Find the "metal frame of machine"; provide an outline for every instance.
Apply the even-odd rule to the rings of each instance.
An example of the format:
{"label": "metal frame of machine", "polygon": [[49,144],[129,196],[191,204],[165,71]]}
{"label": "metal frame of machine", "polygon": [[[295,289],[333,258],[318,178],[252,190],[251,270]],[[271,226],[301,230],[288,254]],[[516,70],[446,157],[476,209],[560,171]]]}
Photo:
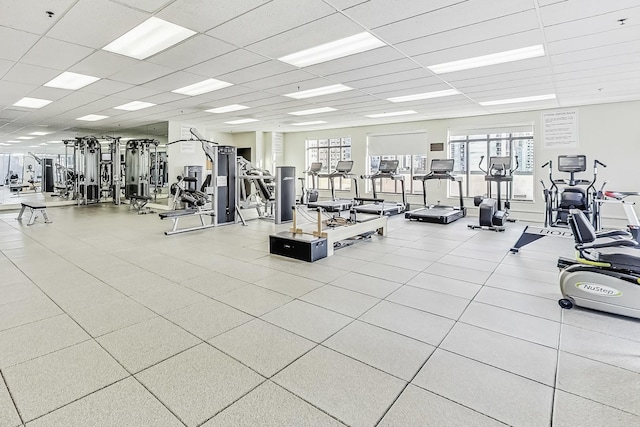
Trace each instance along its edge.
{"label": "metal frame of machine", "polygon": [[[399,165],[399,160],[381,160],[378,171],[374,174],[369,176],[362,176],[363,179],[370,179],[372,183],[373,199],[360,198],[356,198],[356,201],[364,202],[367,201],[373,201],[373,203],[366,204],[354,205],[353,208],[356,212],[378,215],[382,214],[388,216],[404,213],[407,209],[404,176],[396,173]],[[401,182],[402,203],[396,202],[386,202],[382,199],[377,198],[376,184],[377,179],[389,179]]]}
{"label": "metal frame of machine", "polygon": [[320,208],[328,212],[340,212],[348,210],[353,206],[353,200],[349,199],[338,199],[335,194],[335,178],[340,178],[351,179],[354,183],[355,197],[358,198],[359,194],[357,178],[355,175],[350,174],[353,167],[354,162],[343,160],[337,163],[334,171],[328,174],[322,175],[318,175],[318,177],[325,177],[329,179],[331,194],[331,200],[311,202],[306,205],[310,208]]}

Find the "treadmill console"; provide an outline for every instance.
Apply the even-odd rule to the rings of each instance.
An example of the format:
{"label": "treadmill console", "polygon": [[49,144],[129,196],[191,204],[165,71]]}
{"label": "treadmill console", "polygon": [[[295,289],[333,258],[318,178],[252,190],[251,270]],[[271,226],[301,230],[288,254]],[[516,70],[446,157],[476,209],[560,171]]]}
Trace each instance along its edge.
{"label": "treadmill console", "polygon": [[573,173],[586,171],[586,155],[559,155],[558,158],[558,170],[561,172]]}
{"label": "treadmill console", "polygon": [[354,161],[339,161],[336,166],[336,167],[335,171],[341,173],[349,173],[352,169]]}
{"label": "treadmill console", "polygon": [[381,160],[379,165],[378,172],[378,173],[383,174],[392,174],[396,173],[397,170],[399,165],[399,160]]}
{"label": "treadmill console", "polygon": [[431,173],[436,174],[448,174],[452,172],[454,168],[454,159],[432,159],[431,164]]}
{"label": "treadmill console", "polygon": [[311,174],[316,174],[322,170],[323,164],[320,162],[312,162],[310,166],[308,172]]}

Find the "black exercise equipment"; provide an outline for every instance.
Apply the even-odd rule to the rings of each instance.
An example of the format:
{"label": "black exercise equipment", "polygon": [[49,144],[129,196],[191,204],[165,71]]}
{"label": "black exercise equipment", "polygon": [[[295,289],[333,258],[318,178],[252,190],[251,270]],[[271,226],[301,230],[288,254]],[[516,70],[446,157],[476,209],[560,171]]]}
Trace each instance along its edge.
{"label": "black exercise equipment", "polygon": [[322,175],[317,175],[320,177],[325,177],[329,179],[331,194],[331,200],[310,202],[306,205],[310,208],[319,208],[329,212],[341,212],[350,209],[353,205],[353,201],[350,199],[340,199],[336,197],[335,190],[335,178],[352,179],[354,184],[355,198],[359,197],[357,177],[350,173],[353,167],[354,161],[339,161],[336,166],[334,171],[328,174]]}
{"label": "black exercise equipment", "polygon": [[[396,174],[399,164],[399,160],[381,160],[379,166],[378,170],[375,174],[367,176],[362,176],[363,179],[370,179],[372,184],[373,199],[378,199],[376,188],[376,180],[389,179],[395,181],[399,181],[401,185],[402,203],[396,202],[375,202],[367,204],[356,205],[352,208],[357,212],[378,215],[384,215],[388,216],[400,214],[406,211],[407,207],[405,190],[404,175]],[[360,201],[365,201],[367,199],[359,198]]]}

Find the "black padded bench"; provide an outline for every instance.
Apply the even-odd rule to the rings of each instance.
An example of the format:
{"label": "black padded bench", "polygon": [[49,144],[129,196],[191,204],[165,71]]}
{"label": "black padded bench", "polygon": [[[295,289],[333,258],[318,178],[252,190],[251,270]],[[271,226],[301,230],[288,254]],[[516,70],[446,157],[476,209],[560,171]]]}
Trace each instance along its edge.
{"label": "black padded bench", "polygon": [[46,205],[34,202],[22,202],[21,204],[22,206],[19,214],[17,218],[18,221],[21,221],[25,209],[29,208],[31,214],[27,226],[33,225],[39,213],[41,213],[46,223],[51,223],[52,221],[48,218],[46,210]]}
{"label": "black padded bench", "polygon": [[[165,231],[165,235],[168,235],[186,232],[204,229],[214,227],[213,219],[210,224],[205,224],[204,216],[212,216],[215,214],[213,210],[187,209],[182,210],[176,210],[159,213],[159,216],[162,220],[169,219],[173,220],[173,226],[171,230]],[[179,219],[187,216],[198,216],[202,225],[184,229],[177,229]]]}

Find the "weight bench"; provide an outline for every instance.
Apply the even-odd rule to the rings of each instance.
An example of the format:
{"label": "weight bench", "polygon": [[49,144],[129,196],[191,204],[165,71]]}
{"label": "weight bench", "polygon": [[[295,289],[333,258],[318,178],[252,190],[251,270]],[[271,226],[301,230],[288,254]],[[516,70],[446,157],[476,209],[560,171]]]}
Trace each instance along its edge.
{"label": "weight bench", "polygon": [[46,210],[46,205],[32,202],[23,202],[20,212],[17,218],[18,221],[21,221],[24,212],[26,208],[29,208],[31,214],[27,225],[29,226],[34,224],[35,220],[38,216],[38,213],[41,213],[46,223],[51,223],[52,221],[48,218]]}
{"label": "weight bench", "polygon": [[[167,219],[173,220],[173,226],[171,230],[165,231],[165,235],[169,235],[214,227],[215,225],[213,221],[209,224],[205,224],[204,216],[214,216],[214,210],[184,209],[186,210],[176,210],[159,213],[159,216],[162,220]],[[199,226],[183,229],[178,229],[178,223],[180,218],[188,216],[199,216],[201,225]]]}
{"label": "weight bench", "polygon": [[129,196],[130,209],[135,209],[138,214],[155,213],[151,209],[147,207],[145,211],[146,204],[153,198],[147,196],[135,195],[135,194]]}

